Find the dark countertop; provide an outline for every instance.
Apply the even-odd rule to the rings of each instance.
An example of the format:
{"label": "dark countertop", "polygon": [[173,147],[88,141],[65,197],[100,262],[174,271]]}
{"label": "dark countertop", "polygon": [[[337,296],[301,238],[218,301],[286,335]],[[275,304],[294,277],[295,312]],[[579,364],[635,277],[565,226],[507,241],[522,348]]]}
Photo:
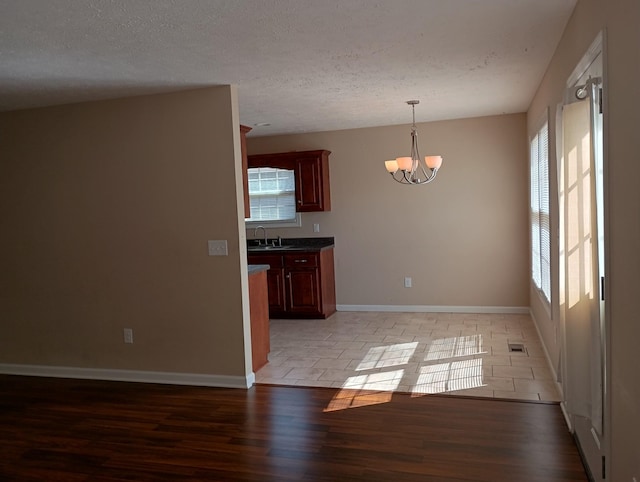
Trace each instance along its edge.
{"label": "dark countertop", "polygon": [[262,271],[266,271],[271,267],[267,264],[249,264],[248,267],[248,274],[250,275],[258,273]]}
{"label": "dark countertop", "polygon": [[273,246],[274,242],[277,244],[277,238],[268,238],[268,243],[267,247],[257,245],[258,241],[264,242],[264,240],[252,239],[247,241],[247,249],[249,254],[262,253],[273,253],[296,252],[304,251],[307,252],[317,252],[333,248],[335,245],[334,237],[317,237],[313,238],[281,238],[281,246]]}

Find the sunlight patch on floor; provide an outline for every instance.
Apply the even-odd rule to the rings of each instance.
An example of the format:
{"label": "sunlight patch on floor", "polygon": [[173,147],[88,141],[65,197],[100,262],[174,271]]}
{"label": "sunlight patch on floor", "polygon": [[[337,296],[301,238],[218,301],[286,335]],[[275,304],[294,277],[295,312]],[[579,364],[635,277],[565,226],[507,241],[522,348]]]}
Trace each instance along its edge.
{"label": "sunlight patch on floor", "polygon": [[482,342],[482,334],[435,339],[430,344],[425,356],[425,361],[430,361],[474,355],[488,353],[482,349],[483,342]]}
{"label": "sunlight patch on floor", "polygon": [[380,346],[371,348],[357,367],[356,371],[370,370],[370,369],[390,367],[407,364],[413,355],[418,345],[418,342],[395,344],[387,346]]}
{"label": "sunlight patch on floor", "polygon": [[419,395],[439,393],[475,388],[484,386],[482,376],[482,358],[475,358],[469,360],[457,361],[425,366],[420,368],[420,373],[417,382],[412,391],[413,395]]}
{"label": "sunlight patch on floor", "polygon": [[403,377],[404,370],[397,370],[393,371],[378,373],[367,375],[360,375],[348,378],[343,385],[342,389],[337,393],[324,411],[327,412],[348,409],[389,402]]}

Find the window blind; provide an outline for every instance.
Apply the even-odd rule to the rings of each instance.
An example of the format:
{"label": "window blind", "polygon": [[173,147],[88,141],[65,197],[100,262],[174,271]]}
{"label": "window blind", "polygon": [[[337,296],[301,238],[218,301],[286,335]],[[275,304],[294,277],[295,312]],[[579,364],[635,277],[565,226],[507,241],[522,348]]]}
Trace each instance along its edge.
{"label": "window blind", "polygon": [[248,172],[250,211],[251,216],[247,221],[269,221],[290,220],[296,218],[295,187],[295,179],[293,170],[273,168],[250,168]]}
{"label": "window blind", "polygon": [[548,124],[546,122],[531,141],[530,160],[531,224],[531,245],[532,279],[541,292],[549,303],[551,299],[551,284],[550,239],[549,173],[548,144]]}

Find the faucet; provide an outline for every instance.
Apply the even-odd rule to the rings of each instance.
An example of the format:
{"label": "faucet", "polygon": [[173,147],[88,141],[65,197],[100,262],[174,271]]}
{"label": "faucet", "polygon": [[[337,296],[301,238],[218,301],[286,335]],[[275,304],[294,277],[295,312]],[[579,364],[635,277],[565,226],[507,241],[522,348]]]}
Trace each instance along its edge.
{"label": "faucet", "polygon": [[[266,229],[265,227],[260,225],[261,226],[257,226],[254,230],[254,238],[258,237],[257,236],[257,232],[260,228],[261,229],[263,230],[264,240],[264,245],[267,245],[267,234]],[[260,246],[262,244],[260,240],[259,243]]]}

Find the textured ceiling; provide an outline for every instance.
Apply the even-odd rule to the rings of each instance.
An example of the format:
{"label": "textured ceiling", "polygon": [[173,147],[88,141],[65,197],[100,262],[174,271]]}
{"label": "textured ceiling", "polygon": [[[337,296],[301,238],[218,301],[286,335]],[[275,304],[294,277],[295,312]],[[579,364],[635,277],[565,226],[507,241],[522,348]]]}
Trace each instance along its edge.
{"label": "textured ceiling", "polygon": [[417,98],[416,122],[526,111],[577,0],[0,0],[0,111],[225,84],[238,84],[241,123],[251,126],[269,122],[269,127],[254,127],[252,135],[269,135],[411,123],[411,111],[404,101]]}

